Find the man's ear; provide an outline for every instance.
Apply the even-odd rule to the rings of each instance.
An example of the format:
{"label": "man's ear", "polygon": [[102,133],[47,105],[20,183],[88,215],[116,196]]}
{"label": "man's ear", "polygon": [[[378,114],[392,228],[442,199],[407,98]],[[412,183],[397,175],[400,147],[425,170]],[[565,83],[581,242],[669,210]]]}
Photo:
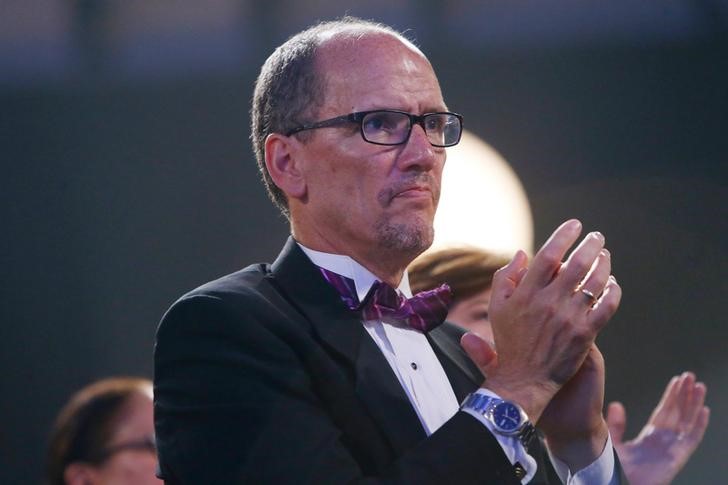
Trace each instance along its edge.
{"label": "man's ear", "polygon": [[291,136],[286,136],[276,133],[272,133],[266,137],[265,144],[265,161],[268,172],[277,187],[278,187],[290,198],[301,198],[305,197],[307,188],[301,165],[296,154],[299,141]]}
{"label": "man's ear", "polygon": [[94,485],[97,481],[97,474],[95,469],[91,464],[80,462],[71,462],[65,469],[63,474],[64,476],[64,482],[68,485]]}

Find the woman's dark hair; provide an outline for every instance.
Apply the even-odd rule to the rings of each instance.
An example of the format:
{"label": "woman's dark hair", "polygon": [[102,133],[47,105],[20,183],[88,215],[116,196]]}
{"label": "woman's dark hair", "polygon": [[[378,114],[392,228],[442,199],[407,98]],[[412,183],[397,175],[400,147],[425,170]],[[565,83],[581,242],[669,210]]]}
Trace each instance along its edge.
{"label": "woman's dark hair", "polygon": [[76,392],[58,414],[50,435],[47,458],[46,473],[46,480],[49,485],[64,485],[64,472],[67,466],[75,462],[98,464],[102,462],[105,456],[104,451],[115,431],[115,420],[130,397],[138,393],[146,393],[152,384],[148,379],[129,377],[116,377],[101,380],[93,383]]}

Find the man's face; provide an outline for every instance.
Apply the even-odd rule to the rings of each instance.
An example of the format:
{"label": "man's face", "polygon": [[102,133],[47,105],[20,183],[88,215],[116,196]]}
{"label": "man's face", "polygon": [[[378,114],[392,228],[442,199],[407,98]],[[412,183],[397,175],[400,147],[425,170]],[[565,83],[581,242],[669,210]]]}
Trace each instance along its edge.
{"label": "man's face", "polygon": [[[304,220],[315,232],[314,238],[327,250],[349,255],[362,262],[367,256],[387,250],[413,258],[431,244],[433,236],[432,223],[439,197],[441,176],[445,158],[445,148],[432,147],[421,126],[415,124],[406,145],[384,146],[367,143],[361,137],[358,124],[352,124],[314,130],[301,155],[305,158],[306,196],[303,206]],[[395,109],[417,114],[446,110],[437,79],[428,61],[417,51],[388,35],[370,35],[353,42],[332,42],[325,45],[317,60],[317,68],[326,75],[325,101],[314,122],[354,112],[381,109]]]}

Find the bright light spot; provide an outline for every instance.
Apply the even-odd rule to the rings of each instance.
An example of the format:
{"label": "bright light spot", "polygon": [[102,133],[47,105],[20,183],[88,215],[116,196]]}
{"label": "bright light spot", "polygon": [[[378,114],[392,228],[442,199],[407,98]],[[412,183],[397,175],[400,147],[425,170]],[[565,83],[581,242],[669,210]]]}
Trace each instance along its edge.
{"label": "bright light spot", "polygon": [[533,245],[533,219],[525,191],[516,174],[501,155],[475,135],[465,131],[459,144],[449,149],[443,175],[442,190],[438,211],[434,221],[435,239],[431,251],[446,247],[467,245],[479,247],[494,252],[511,255],[519,248],[531,254]]}

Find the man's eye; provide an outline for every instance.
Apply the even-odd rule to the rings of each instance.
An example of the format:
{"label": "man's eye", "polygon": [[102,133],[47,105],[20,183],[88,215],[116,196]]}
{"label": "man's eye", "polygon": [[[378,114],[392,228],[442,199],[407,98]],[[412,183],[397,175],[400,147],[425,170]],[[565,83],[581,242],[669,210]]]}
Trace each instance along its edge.
{"label": "man's eye", "polygon": [[381,117],[375,116],[370,116],[365,122],[364,126],[365,130],[382,130],[385,126],[385,121]]}
{"label": "man's eye", "polygon": [[439,117],[431,117],[427,118],[426,123],[427,130],[435,131],[439,131],[442,130],[443,124],[443,120]]}
{"label": "man's eye", "polygon": [[400,113],[390,112],[383,112],[379,113],[373,113],[364,118],[363,125],[364,130],[372,132],[377,131],[392,133],[400,131],[407,128],[409,121],[408,116]]}
{"label": "man's eye", "polygon": [[365,120],[364,128],[365,130],[382,131],[392,131],[396,129],[398,122],[397,117],[387,113],[371,115]]}

